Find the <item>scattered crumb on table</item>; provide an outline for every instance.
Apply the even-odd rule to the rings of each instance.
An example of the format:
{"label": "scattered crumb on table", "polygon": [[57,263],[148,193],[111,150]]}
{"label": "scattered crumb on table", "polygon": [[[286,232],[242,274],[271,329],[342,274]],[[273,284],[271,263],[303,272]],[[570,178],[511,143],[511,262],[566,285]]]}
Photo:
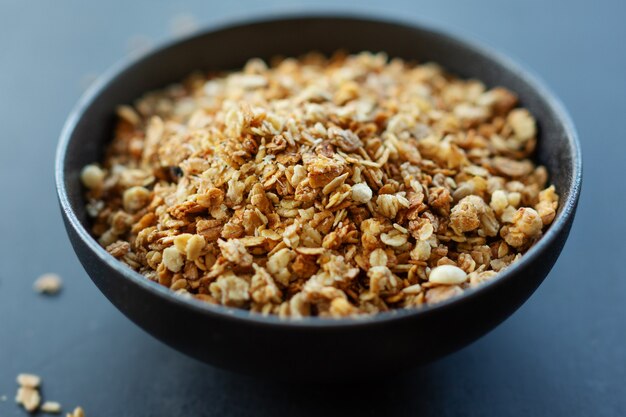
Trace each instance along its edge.
{"label": "scattered crumb on table", "polygon": [[34,282],[33,286],[34,290],[40,293],[45,294],[52,295],[57,293],[61,290],[62,286],[62,282],[61,278],[58,274],[52,273],[47,273],[42,275]]}

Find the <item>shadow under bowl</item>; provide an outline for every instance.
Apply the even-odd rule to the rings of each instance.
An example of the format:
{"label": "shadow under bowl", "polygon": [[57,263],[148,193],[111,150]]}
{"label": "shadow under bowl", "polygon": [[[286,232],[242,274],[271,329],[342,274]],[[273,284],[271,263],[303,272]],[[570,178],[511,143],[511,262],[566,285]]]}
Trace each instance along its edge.
{"label": "shadow under bowl", "polygon": [[[580,191],[582,171],[580,149],[572,122],[555,96],[527,70],[503,56],[476,44],[411,23],[360,17],[319,15],[306,17],[293,16],[233,24],[166,45],[145,56],[119,66],[98,81],[81,100],[69,117],[61,135],[56,160],[56,184],[63,216],[71,242],[87,273],[109,300],[130,319],[154,336],[176,349],[200,360],[220,367],[255,375],[316,380],[350,378],[402,369],[430,361],[461,348],[488,332],[514,312],[534,291],[547,275],[558,257],[570,230]],[[133,101],[144,93],[180,80],[195,70],[223,70],[239,68],[251,57],[294,56],[314,50],[330,54],[339,48],[349,51],[385,51],[389,56],[421,61],[433,61],[462,77],[480,79],[489,86],[504,86],[518,94],[521,102],[536,118],[539,128],[537,161],[547,167],[560,198],[558,214],[544,236],[515,264],[491,282],[438,305],[412,310],[400,310],[357,319],[327,319],[311,318],[291,321],[259,316],[243,311],[181,298],[168,289],[148,280],[110,256],[92,237],[79,175],[83,166],[102,159],[105,147],[112,138],[116,105]]]}

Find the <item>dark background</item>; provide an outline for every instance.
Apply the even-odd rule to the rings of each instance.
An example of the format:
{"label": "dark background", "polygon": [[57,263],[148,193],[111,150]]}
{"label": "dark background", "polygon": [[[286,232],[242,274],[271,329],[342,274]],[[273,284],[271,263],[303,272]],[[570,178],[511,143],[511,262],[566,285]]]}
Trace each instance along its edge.
{"label": "dark background", "polygon": [[[303,2],[269,1],[113,2],[0,0],[0,416],[23,416],[27,414],[13,402],[18,372],[33,372],[44,377],[43,398],[60,401],[67,410],[81,404],[89,417],[124,416],[272,416],[347,415],[384,416],[626,416],[626,223],[625,219],[626,121],[626,1],[400,1]],[[410,18],[479,39],[533,67],[563,100],[579,130],[584,156],[584,185],[577,217],[565,250],[545,283],[512,318],[470,347],[423,368],[383,380],[339,386],[280,384],[239,376],[198,363],[162,345],[124,318],[97,290],[78,263],[64,231],[54,191],[53,158],[58,134],[68,113],[92,78],[123,57],[198,26],[205,27],[233,18],[300,10],[349,10]],[[60,296],[46,298],[31,291],[32,282],[43,272],[59,272],[66,284]]]}

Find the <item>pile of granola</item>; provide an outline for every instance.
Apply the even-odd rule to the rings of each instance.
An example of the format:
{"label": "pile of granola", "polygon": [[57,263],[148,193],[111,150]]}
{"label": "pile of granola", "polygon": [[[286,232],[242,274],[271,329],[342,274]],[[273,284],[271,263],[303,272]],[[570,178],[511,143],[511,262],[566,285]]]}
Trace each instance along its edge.
{"label": "pile of granola", "polygon": [[131,106],[120,106],[115,136],[102,165],[88,165],[82,172],[94,234],[109,253],[147,277],[177,292],[207,302],[283,316],[346,316],[437,303],[483,283],[520,258],[554,219],[559,199],[553,186],[547,187],[547,169],[530,161],[536,142],[536,122],[526,109],[518,107],[515,94],[501,87],[487,89],[480,81],[457,79],[432,62],[418,65],[371,52],[352,55],[337,53],[329,59],[314,53],[300,58],[276,59],[269,68],[261,59],[251,59],[240,72],[197,74],[180,83],[146,95]]}

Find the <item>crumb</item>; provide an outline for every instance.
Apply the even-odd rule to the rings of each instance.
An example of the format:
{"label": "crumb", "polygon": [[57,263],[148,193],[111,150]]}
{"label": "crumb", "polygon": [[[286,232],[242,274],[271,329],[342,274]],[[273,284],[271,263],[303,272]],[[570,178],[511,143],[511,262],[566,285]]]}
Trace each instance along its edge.
{"label": "crumb", "polygon": [[41,383],[41,378],[37,375],[25,373],[22,373],[17,376],[16,380],[19,385],[23,387],[33,388],[35,389],[39,387]]}
{"label": "crumb", "polygon": [[83,409],[81,408],[83,407],[77,406],[72,413],[67,413],[67,417],[85,417],[85,414]]}
{"label": "crumb", "polygon": [[42,275],[34,282],[33,287],[39,293],[52,295],[57,293],[61,290],[62,286],[62,281],[60,276],[56,274],[52,273],[47,273]]}
{"label": "crumb", "polygon": [[17,403],[22,405],[27,412],[33,412],[37,410],[39,406],[41,401],[41,397],[39,391],[35,388],[24,386],[19,386],[15,399]]}
{"label": "crumb", "polygon": [[60,403],[52,401],[45,401],[41,406],[41,411],[48,413],[56,414],[61,412],[62,408]]}

